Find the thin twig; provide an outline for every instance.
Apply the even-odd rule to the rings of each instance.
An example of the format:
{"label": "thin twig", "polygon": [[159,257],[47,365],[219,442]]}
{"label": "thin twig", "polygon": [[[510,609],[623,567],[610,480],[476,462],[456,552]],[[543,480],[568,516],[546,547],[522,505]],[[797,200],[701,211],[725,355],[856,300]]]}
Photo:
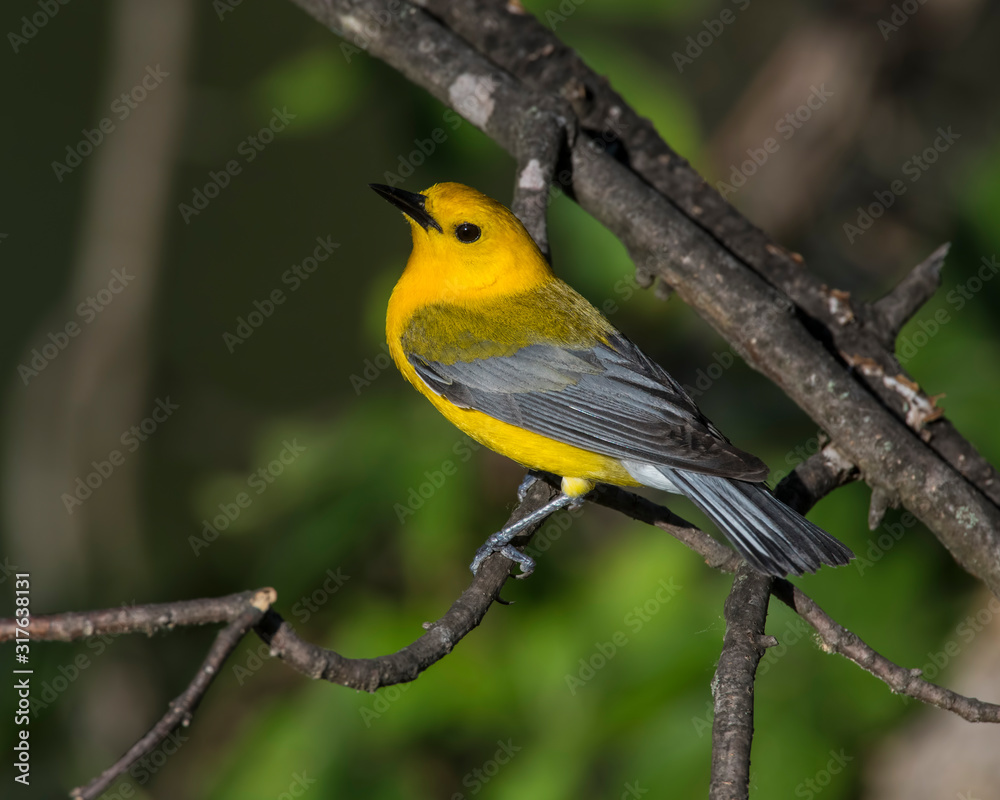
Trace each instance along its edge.
{"label": "thin twig", "polygon": [[935,294],[941,283],[941,270],[950,247],[948,242],[939,247],[922,262],[913,268],[891,291],[870,306],[873,318],[870,322],[878,332],[883,346],[892,353],[895,348],[895,341],[900,331],[907,321]]}
{"label": "thin twig", "polygon": [[194,712],[227,658],[237,646],[249,629],[257,623],[269,607],[269,601],[275,597],[272,589],[257,592],[253,600],[223,629],[218,633],[212,646],[198,671],[183,693],[171,702],[167,713],[115,763],[87,785],[73,789],[70,796],[76,800],[91,800],[98,797],[121,775],[134,763],[151,752],[178,727],[189,725]]}
{"label": "thin twig", "polygon": [[[273,588],[264,588],[221,597],[131,606],[85,612],[70,612],[52,615],[36,615],[31,617],[28,631],[31,638],[37,640],[70,642],[87,637],[141,632],[150,635],[158,631],[170,630],[177,626],[190,626],[233,621],[249,605],[272,604],[277,596]],[[14,640],[16,626],[13,619],[0,619],[0,642]]]}
{"label": "thin twig", "polygon": [[878,653],[853,633],[836,622],[803,592],[786,580],[776,580],[773,589],[774,596],[786,604],[814,627],[822,640],[824,650],[842,655],[885,683],[895,692],[954,713],[971,722],[983,722],[1000,723],[1000,705],[961,695],[923,679],[919,669],[908,669],[898,665]]}

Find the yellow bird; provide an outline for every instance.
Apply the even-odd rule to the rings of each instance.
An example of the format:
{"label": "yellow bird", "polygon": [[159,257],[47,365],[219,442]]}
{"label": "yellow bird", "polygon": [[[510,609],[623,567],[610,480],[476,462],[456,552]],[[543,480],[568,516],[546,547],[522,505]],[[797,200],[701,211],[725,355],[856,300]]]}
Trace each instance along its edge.
{"label": "yellow bird", "polygon": [[456,183],[439,183],[419,194],[373,183],[370,187],[404,213],[412,231],[413,250],[388,304],[386,332],[391,354],[402,375],[454,424],[473,439],[529,468],[561,476],[561,494],[526,520],[497,532],[480,548],[471,566],[473,573],[492,552],[500,552],[518,563],[526,576],[535,568],[532,559],[509,544],[526,525],[581,499],[598,483],[651,487],[686,495],[715,523],[750,564],[763,573],[781,576],[817,570],[822,564],[845,565],[854,556],[848,548],[775,498],[764,485],[769,469],[760,459],[733,446],[699,410],[685,390],[565,282],[559,280],[520,221],[509,209],[472,188]]}

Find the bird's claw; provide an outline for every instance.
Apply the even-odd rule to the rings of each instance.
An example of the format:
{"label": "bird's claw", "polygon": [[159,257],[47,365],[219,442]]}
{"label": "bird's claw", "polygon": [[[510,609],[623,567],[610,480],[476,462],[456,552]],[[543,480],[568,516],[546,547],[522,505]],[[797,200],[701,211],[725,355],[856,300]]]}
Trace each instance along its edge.
{"label": "bird's claw", "polygon": [[[582,498],[573,498],[561,493],[545,505],[531,512],[518,521],[491,535],[479,549],[470,565],[470,569],[475,576],[484,561],[496,551],[520,565],[521,574],[516,577],[525,578],[534,571],[535,563],[532,558],[517,550],[510,542],[523,530],[534,524],[539,523],[555,511],[577,503],[582,502]],[[529,487],[537,478],[529,474],[530,482],[526,479],[522,483],[522,488],[527,483]]]}
{"label": "bird's claw", "polygon": [[524,502],[530,489],[539,478],[533,473],[529,471],[525,476],[519,485],[517,491],[517,495],[519,502]]}
{"label": "bird's claw", "polygon": [[520,579],[529,576],[535,570],[535,562],[531,557],[519,551],[512,544],[493,543],[492,538],[478,549],[470,566],[473,575],[477,575],[479,569],[484,561],[496,552],[519,564],[521,572],[516,577]]}

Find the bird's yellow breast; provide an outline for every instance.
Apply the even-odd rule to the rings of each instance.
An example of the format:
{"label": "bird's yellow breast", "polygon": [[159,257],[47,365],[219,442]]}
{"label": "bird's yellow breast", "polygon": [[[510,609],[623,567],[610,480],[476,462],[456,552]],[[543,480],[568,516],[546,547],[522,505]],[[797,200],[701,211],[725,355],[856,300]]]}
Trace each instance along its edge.
{"label": "bird's yellow breast", "polygon": [[[639,485],[616,459],[560,442],[496,419],[476,410],[458,407],[429,388],[409,362],[403,342],[415,314],[423,312],[427,307],[415,301],[403,275],[390,300],[387,316],[387,339],[392,357],[402,375],[450,421],[473,439],[495,451],[529,468],[546,471],[560,476],[630,486]],[[457,332],[437,331],[438,340],[423,340],[420,349],[422,354],[433,353],[435,358],[454,359],[455,353],[463,353],[465,358],[509,355],[508,349],[537,342],[511,343],[509,333],[523,330],[501,314],[486,313],[475,315],[474,329],[466,332],[472,345],[463,347]],[[585,335],[581,329],[573,338],[575,344],[590,346],[598,340],[592,330]],[[562,322],[573,317],[563,315]],[[564,329],[559,335],[567,336]]]}

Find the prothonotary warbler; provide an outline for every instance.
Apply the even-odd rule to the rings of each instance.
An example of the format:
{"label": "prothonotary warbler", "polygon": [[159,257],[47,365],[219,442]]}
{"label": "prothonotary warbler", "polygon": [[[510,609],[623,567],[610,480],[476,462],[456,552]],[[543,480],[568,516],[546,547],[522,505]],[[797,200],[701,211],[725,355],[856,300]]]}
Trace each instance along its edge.
{"label": "prothonotary warbler", "polygon": [[[556,509],[579,501],[598,483],[653,487],[688,496],[720,529],[755,569],[776,576],[816,571],[822,564],[844,565],[854,556],[848,548],[775,498],[765,486],[769,468],[758,458],[733,446],[700,411],[681,385],[610,324],[589,302],[556,276],[524,227],[510,210],[474,189],[455,183],[439,183],[419,194],[373,183],[371,188],[404,213],[411,227],[413,250],[387,305],[387,338],[392,357],[405,378],[449,420],[475,440],[533,470],[560,475],[562,493],[528,520],[535,521]],[[499,530],[480,548],[471,566],[474,573],[485,558],[498,551],[519,563],[525,575],[535,568],[532,560],[509,544],[524,523]]]}

